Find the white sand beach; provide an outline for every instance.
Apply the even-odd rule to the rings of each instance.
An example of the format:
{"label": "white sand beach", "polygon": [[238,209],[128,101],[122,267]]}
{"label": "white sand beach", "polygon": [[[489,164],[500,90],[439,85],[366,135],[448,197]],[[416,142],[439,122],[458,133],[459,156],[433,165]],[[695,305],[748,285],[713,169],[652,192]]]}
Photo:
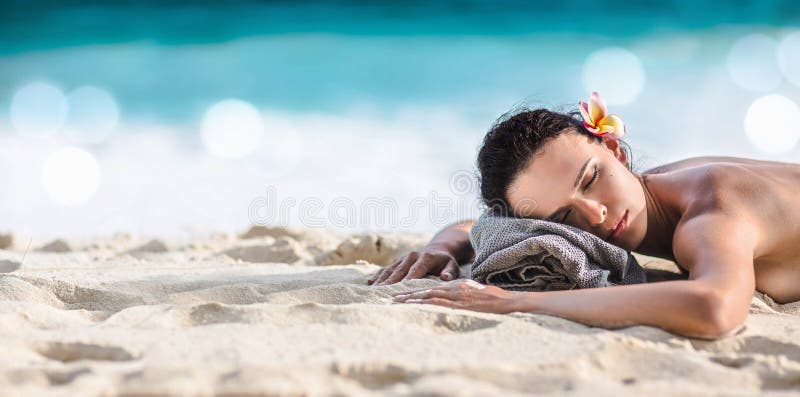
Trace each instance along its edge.
{"label": "white sand beach", "polygon": [[[433,277],[380,287],[366,286],[369,276],[407,250],[423,245],[431,236],[404,234],[361,234],[346,236],[312,230],[257,227],[238,237],[221,234],[182,240],[142,238],[123,234],[103,238],[38,241],[21,237],[0,239],[0,393],[4,396],[49,396],[180,395],[193,396],[458,395],[462,396],[554,394],[595,395],[787,395],[800,393],[800,303],[779,306],[766,297],[755,295],[744,331],[718,341],[685,339],[654,328],[639,326],[614,331],[590,327],[551,316],[522,313],[495,315],[430,306],[393,303],[391,293],[441,283]],[[642,257],[647,266],[669,266]]]}

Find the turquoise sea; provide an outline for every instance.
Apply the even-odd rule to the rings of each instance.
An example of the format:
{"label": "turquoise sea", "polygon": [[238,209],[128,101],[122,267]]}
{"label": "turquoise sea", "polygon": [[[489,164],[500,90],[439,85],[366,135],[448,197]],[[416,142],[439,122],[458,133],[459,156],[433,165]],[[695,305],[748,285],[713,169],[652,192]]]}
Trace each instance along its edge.
{"label": "turquoise sea", "polygon": [[0,200],[0,228],[37,236],[92,235],[122,231],[147,234],[178,234],[240,230],[252,222],[295,224],[344,230],[385,229],[431,232],[459,218],[475,216],[479,209],[473,172],[476,152],[482,136],[500,114],[523,105],[573,109],[595,89],[606,97],[611,111],[624,117],[636,165],[641,169],[693,155],[713,154],[800,161],[800,3],[793,1],[708,2],[658,1],[448,1],[210,2],[146,1],[91,2],[5,1],[0,6]]}

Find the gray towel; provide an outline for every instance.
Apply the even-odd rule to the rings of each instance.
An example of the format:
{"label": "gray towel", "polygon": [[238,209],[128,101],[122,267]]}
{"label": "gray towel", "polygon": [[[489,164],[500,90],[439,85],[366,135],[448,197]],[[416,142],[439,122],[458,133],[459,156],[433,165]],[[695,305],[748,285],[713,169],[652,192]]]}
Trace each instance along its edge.
{"label": "gray towel", "polygon": [[622,248],[613,245],[590,233],[577,228],[549,221],[501,216],[485,211],[471,228],[470,240],[476,254],[471,270],[471,278],[479,282],[511,290],[542,291],[600,287],[624,284],[644,283],[646,279],[644,271],[633,256]]}

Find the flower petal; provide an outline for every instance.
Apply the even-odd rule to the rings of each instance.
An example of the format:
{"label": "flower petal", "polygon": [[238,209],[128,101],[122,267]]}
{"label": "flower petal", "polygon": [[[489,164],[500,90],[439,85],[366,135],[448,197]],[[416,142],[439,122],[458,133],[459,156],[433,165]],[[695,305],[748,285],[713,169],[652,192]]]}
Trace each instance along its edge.
{"label": "flower petal", "polygon": [[614,126],[608,124],[604,124],[599,126],[599,131],[602,133],[613,133],[615,130]]}
{"label": "flower petal", "polygon": [[[614,134],[617,140],[618,139],[625,135],[625,129],[623,121],[619,116],[611,114],[613,115],[608,115],[601,120],[598,124],[601,131],[607,131]],[[611,129],[606,129],[611,126]]]}
{"label": "flower petal", "polygon": [[625,134],[625,133],[624,129],[623,131],[618,131],[610,132],[609,134],[609,138],[611,139],[618,140],[622,138]]}
{"label": "flower petal", "polygon": [[593,132],[592,134],[595,136],[599,137],[603,137],[609,134],[605,133],[604,133],[597,131],[599,132]]}
{"label": "flower petal", "polygon": [[579,102],[579,107],[580,111],[585,123],[592,125],[594,124],[594,122],[591,117],[589,113],[588,103],[580,101],[582,102]]}
{"label": "flower petal", "polygon": [[597,123],[606,116],[607,108],[605,103],[601,96],[597,92],[593,92],[590,98],[589,107],[589,113],[592,119]]}
{"label": "flower petal", "polygon": [[599,129],[591,125],[586,122],[584,122],[583,125],[588,131],[594,134],[598,133],[599,131]]}

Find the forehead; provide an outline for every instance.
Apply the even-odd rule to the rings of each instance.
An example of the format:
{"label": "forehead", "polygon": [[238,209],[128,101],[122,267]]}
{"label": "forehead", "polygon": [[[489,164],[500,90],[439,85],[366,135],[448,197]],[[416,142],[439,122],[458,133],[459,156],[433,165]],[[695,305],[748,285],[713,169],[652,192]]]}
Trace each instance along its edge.
{"label": "forehead", "polygon": [[563,205],[568,197],[575,191],[574,183],[582,166],[595,152],[597,145],[591,144],[591,138],[568,132],[546,142],[542,148],[512,182],[507,192],[508,201],[514,213],[520,216],[536,218],[545,218]]}

